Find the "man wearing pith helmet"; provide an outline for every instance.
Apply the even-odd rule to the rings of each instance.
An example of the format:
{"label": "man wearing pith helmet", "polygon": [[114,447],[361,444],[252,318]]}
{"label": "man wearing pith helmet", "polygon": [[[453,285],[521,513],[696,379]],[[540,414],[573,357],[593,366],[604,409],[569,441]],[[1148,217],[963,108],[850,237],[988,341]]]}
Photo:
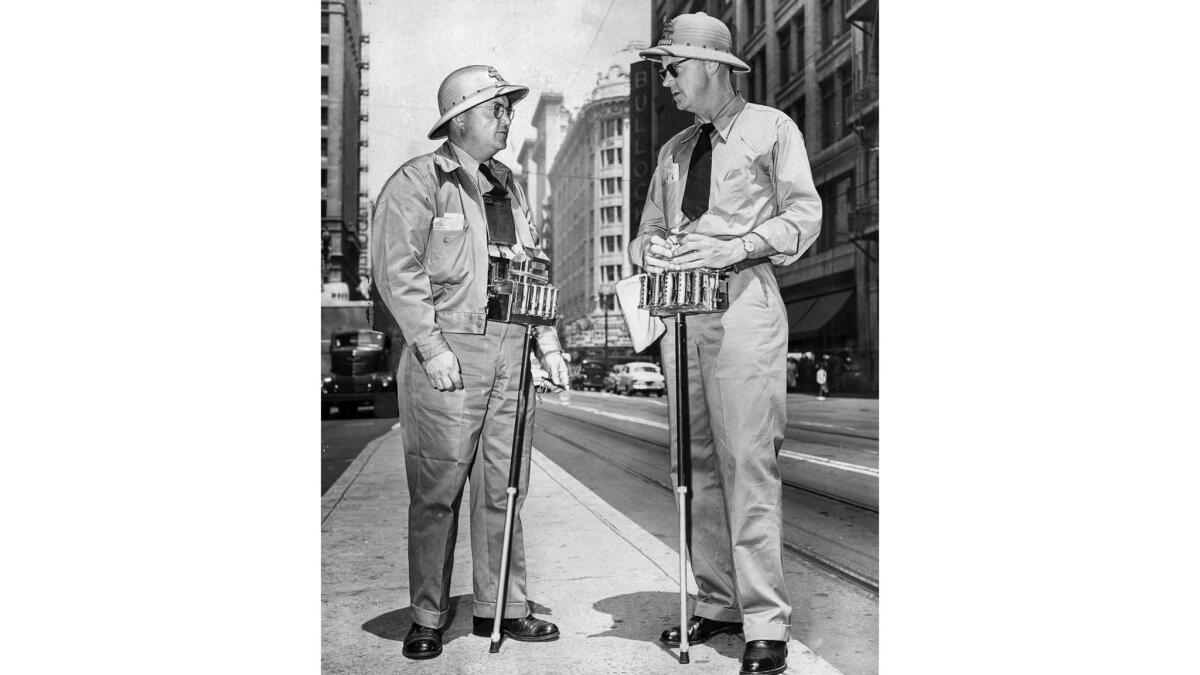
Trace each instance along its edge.
{"label": "man wearing pith helmet", "polygon": [[[408,545],[412,626],[404,640],[403,655],[415,659],[434,658],[442,652],[442,634],[450,618],[450,586],[459,507],[465,486],[469,480],[475,635],[491,636],[506,515],[508,472],[513,440],[526,327],[487,318],[489,258],[519,259],[532,253],[543,257],[524,194],[507,167],[492,157],[506,146],[515,103],[527,96],[528,87],[509,84],[493,66],[475,65],[458,69],[446,77],[438,90],[439,117],[427,136],[448,139],[435,151],[409,160],[388,179],[378,198],[373,218],[372,257],[376,284],[385,306],[397,322],[405,344],[398,371],[402,435],[409,492]],[[558,639],[558,627],[531,614],[526,592],[526,572],[520,509],[527,491],[532,433],[526,433],[512,540],[509,583],[501,624],[502,636],[533,643]],[[566,385],[568,376],[558,337],[551,326],[537,326],[537,346],[543,362],[556,385]],[[534,406],[531,400],[525,426],[532,430]]]}
{"label": "man wearing pith helmet", "polygon": [[[734,54],[730,31],[721,21],[702,13],[680,15],[666,25],[658,45],[640,52],[642,58],[658,62],[663,86],[670,90],[677,108],[695,114],[695,123],[671,138],[660,150],[637,236],[629,245],[629,259],[649,273],[706,268],[726,271],[729,308],[725,311],[688,317],[687,378],[691,426],[691,560],[698,590],[687,629],[689,644],[702,643],[720,633],[744,633],[743,673],[778,673],[785,670],[791,611],[782,570],[782,486],[777,460],[786,425],[786,385],[787,317],[773,268],[795,262],[818,237],[822,205],[815,189],[800,131],[788,117],[776,109],[746,102],[732,87],[731,73],[749,73],[750,67]],[[667,379],[675,379],[674,326],[668,323],[668,335],[661,341]],[[681,643],[678,626],[664,630],[660,639],[671,646]],[[668,407],[672,429],[677,423],[674,404]],[[672,464],[676,457],[672,432]]]}

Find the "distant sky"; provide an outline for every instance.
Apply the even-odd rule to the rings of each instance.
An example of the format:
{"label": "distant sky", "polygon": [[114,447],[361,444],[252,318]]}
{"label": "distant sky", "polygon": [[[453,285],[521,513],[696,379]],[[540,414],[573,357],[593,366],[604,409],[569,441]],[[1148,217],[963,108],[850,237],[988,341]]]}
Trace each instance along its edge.
{"label": "distant sky", "polygon": [[445,75],[460,67],[473,64],[493,65],[508,82],[531,87],[530,95],[519,104],[506,149],[496,158],[515,168],[517,155],[524,140],[537,135],[530,123],[538,95],[546,89],[563,92],[566,106],[573,110],[585,101],[596,84],[596,77],[631,40],[650,42],[650,0],[362,0],[364,30],[370,37],[368,83],[368,191],[373,201],[386,180],[406,159],[435,149],[439,143],[425,137],[438,116],[436,101],[437,89]]}

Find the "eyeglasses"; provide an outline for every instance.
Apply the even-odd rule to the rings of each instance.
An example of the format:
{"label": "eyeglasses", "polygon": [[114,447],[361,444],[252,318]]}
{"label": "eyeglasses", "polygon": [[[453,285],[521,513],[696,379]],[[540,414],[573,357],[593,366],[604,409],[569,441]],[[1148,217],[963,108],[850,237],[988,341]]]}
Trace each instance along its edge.
{"label": "eyeglasses", "polygon": [[498,120],[502,119],[506,114],[511,122],[515,113],[515,106],[506,107],[500,103],[494,103],[492,109],[493,115]]}
{"label": "eyeglasses", "polygon": [[678,78],[678,73],[677,66],[682,63],[692,59],[684,59],[677,61],[659,69],[658,73],[661,80],[665,80],[668,74],[673,78]]}

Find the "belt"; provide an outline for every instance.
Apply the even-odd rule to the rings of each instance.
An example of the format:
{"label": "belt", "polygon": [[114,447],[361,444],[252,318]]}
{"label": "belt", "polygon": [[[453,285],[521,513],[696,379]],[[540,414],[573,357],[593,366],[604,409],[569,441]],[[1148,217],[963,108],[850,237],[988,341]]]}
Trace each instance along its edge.
{"label": "belt", "polygon": [[723,269],[722,272],[735,274],[751,267],[761,264],[765,264],[770,262],[770,257],[759,257],[761,258],[747,259],[729,266]]}

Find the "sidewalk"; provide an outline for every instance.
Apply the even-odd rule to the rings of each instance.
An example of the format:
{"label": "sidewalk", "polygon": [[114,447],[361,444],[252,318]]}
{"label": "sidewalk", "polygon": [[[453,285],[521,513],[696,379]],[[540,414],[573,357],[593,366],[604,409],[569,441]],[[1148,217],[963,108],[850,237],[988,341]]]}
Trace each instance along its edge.
{"label": "sidewalk", "polygon": [[[623,673],[736,674],[744,644],[739,636],[724,635],[690,649],[691,664],[678,665],[677,650],[661,646],[656,639],[663,627],[678,620],[677,554],[535,450],[523,515],[529,571],[528,586],[535,614],[555,622],[563,635],[557,642],[537,644],[505,640],[498,654],[489,654],[489,638],[471,636],[471,577],[467,520],[469,495],[464,494],[451,593],[457,613],[444,635],[442,656],[428,661],[412,661],[401,656],[402,640],[409,627],[407,557],[407,488],[400,433],[396,430],[371,442],[322,498],[322,672],[373,675],[380,673]],[[794,638],[789,645],[788,674],[836,675],[840,672]]]}

